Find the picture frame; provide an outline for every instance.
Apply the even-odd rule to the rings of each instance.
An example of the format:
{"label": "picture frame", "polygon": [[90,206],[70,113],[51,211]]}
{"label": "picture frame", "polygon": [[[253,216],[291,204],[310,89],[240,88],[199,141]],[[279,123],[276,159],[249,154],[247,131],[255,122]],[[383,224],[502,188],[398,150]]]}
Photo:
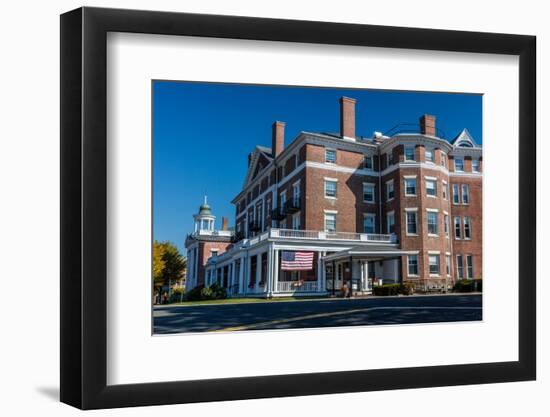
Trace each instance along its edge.
{"label": "picture frame", "polygon": [[[303,21],[84,7],[61,15],[61,201],[61,402],[83,409],[90,409],[294,396],[535,380],[536,376],[536,55],[536,38],[532,36]],[[116,32],[309,43],[320,44],[515,55],[519,57],[519,243],[519,275],[521,279],[518,296],[518,361],[294,374],[114,385],[107,385],[107,182],[107,36],[108,32]]]}

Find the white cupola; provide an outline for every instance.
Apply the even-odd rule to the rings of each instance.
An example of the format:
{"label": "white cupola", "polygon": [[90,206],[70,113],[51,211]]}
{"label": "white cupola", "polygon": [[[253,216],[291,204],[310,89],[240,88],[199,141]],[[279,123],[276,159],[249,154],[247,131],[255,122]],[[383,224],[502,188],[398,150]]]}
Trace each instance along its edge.
{"label": "white cupola", "polygon": [[207,195],[204,198],[204,203],[200,206],[198,214],[194,214],[194,233],[210,233],[214,232],[215,222],[215,217],[212,213],[211,208],[207,202]]}

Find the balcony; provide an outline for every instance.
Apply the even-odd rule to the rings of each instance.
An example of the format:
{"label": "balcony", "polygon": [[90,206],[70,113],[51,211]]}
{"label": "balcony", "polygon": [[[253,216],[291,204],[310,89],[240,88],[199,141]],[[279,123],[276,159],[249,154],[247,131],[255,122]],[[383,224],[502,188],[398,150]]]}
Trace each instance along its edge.
{"label": "balcony", "polygon": [[397,243],[397,236],[394,234],[378,234],[360,233],[338,232],[313,231],[309,230],[276,229],[275,229],[271,229],[267,232],[270,238],[296,239],[319,240],[341,240],[363,242],[390,243]]}
{"label": "balcony", "polygon": [[301,202],[299,198],[295,199],[294,198],[290,200],[288,200],[285,204],[285,211],[290,214],[300,211],[301,207]]}

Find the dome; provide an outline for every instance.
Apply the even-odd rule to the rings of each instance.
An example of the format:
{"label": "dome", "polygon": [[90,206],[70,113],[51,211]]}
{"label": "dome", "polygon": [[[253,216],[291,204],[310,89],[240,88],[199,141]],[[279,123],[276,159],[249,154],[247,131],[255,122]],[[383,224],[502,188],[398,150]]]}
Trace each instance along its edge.
{"label": "dome", "polygon": [[206,203],[205,203],[201,205],[199,209],[199,215],[212,215],[211,207]]}

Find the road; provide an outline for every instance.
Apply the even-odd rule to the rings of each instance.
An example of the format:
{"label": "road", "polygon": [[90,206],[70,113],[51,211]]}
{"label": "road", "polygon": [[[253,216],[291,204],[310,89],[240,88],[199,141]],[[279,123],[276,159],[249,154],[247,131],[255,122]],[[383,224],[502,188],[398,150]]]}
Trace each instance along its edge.
{"label": "road", "polygon": [[155,306],[153,314],[154,318],[154,334],[162,334],[197,332],[257,330],[372,325],[404,324],[467,321],[477,321],[482,319],[482,295],[436,295],[432,296],[387,297],[353,299],[332,299],[277,302],[231,304],[186,306]]}

